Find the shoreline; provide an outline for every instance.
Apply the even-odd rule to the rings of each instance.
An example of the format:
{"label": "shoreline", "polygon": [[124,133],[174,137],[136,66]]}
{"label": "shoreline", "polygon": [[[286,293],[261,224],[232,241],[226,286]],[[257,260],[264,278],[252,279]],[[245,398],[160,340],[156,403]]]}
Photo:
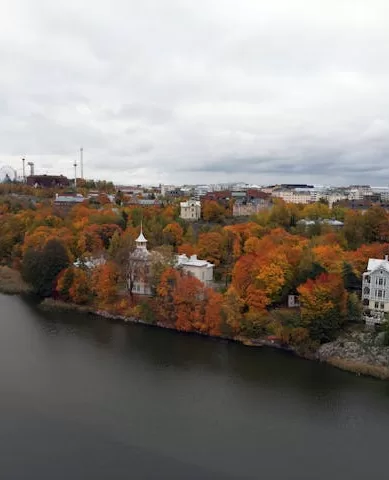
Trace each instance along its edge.
{"label": "shoreline", "polygon": [[25,283],[21,276],[20,272],[7,266],[0,266],[0,293],[8,295],[19,295],[31,293],[31,289],[29,285]]}
{"label": "shoreline", "polygon": [[[337,354],[327,356],[321,353],[319,348],[315,352],[302,354],[295,348],[287,345],[283,345],[266,338],[253,339],[242,337],[211,336],[197,332],[190,332],[190,333],[210,338],[240,343],[245,346],[257,348],[264,347],[268,347],[284,351],[290,353],[306,360],[324,363],[341,370],[358,375],[367,376],[383,380],[389,380],[389,367],[382,365],[369,363],[348,358],[343,358]],[[122,316],[102,310],[97,310],[91,307],[73,304],[50,298],[46,298],[37,307],[50,311],[75,311],[81,313],[86,313],[110,320],[118,321],[126,323],[133,323],[140,324],[152,327],[163,328],[177,332],[181,332],[175,328],[160,324],[147,322],[139,318]]]}

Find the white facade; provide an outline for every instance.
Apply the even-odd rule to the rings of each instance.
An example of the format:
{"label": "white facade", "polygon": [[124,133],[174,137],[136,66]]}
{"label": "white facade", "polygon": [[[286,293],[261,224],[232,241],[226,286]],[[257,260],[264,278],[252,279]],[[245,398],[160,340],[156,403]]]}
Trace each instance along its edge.
{"label": "white facade", "polygon": [[368,263],[367,270],[363,275],[362,284],[362,299],[364,306],[374,313],[380,313],[382,318],[385,312],[389,312],[389,265],[388,256],[385,256],[385,259],[369,259]]}
{"label": "white facade", "polygon": [[368,185],[357,185],[355,186],[350,186],[347,190],[347,194],[348,200],[363,200],[363,198],[367,196],[371,196],[373,192],[372,191],[370,186]]}
{"label": "white facade", "polygon": [[177,256],[177,260],[176,267],[182,268],[184,272],[195,277],[202,282],[206,284],[213,282],[213,277],[214,265],[206,260],[201,260],[197,258],[197,255],[193,255],[188,257],[184,254]]}
{"label": "white facade", "polygon": [[83,268],[92,269],[103,265],[107,262],[103,255],[100,255],[100,257],[87,257],[84,259],[77,259],[73,264],[74,267],[79,268]]}
{"label": "white facade", "polygon": [[312,197],[310,191],[299,191],[286,189],[284,190],[276,190],[272,191],[272,197],[280,198],[287,203],[304,204],[308,204],[313,202]]}
{"label": "white facade", "polygon": [[180,218],[184,219],[185,220],[193,220],[191,221],[199,220],[201,216],[201,202],[196,200],[188,200],[188,201],[180,203],[180,207],[181,209],[180,214]]}

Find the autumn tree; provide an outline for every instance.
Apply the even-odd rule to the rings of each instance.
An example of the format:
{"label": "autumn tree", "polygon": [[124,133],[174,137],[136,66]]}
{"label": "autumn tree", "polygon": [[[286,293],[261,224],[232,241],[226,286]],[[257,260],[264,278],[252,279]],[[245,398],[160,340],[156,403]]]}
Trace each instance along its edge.
{"label": "autumn tree", "polygon": [[182,243],[183,239],[183,230],[181,226],[177,223],[176,222],[172,223],[169,223],[163,230],[164,239],[165,243],[172,245],[175,248]]}
{"label": "autumn tree", "polygon": [[66,301],[70,301],[71,297],[69,291],[72,286],[74,277],[75,267],[69,267],[65,269],[58,275],[56,285],[56,291],[60,298]]}
{"label": "autumn tree", "polygon": [[210,201],[207,200],[202,203],[202,218],[207,222],[221,222],[225,220],[226,209],[221,205],[217,202],[212,200]]}
{"label": "autumn tree", "polygon": [[239,333],[241,329],[243,316],[244,304],[240,296],[232,285],[225,294],[223,300],[222,310],[221,314],[229,331],[228,331],[231,335],[235,335]]}
{"label": "autumn tree", "polygon": [[91,277],[91,284],[93,293],[96,295],[99,304],[103,305],[112,304],[116,297],[117,292],[117,288],[118,272],[116,266],[112,262],[108,262],[105,264],[97,267],[93,269]]}
{"label": "autumn tree", "polygon": [[90,282],[90,276],[88,272],[81,268],[76,268],[73,275],[72,285],[69,289],[69,295],[72,301],[77,304],[86,304],[90,301],[92,293]]}
{"label": "autumn tree", "polygon": [[218,266],[220,263],[223,256],[224,250],[224,238],[222,234],[218,232],[210,232],[208,233],[203,233],[199,235],[199,239],[197,247],[197,250],[200,258],[204,259]]}
{"label": "autumn tree", "polygon": [[301,312],[303,326],[309,330],[310,336],[313,340],[322,343],[332,340],[344,321],[347,310],[347,293],[344,287],[343,281],[340,275],[324,273],[314,280],[309,280],[298,288],[298,292],[300,296]]}

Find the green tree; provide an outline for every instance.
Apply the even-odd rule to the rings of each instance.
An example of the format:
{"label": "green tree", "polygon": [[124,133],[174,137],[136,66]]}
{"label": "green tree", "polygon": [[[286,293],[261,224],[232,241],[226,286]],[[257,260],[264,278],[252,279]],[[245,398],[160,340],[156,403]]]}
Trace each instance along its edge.
{"label": "green tree", "polygon": [[347,320],[350,322],[356,323],[361,322],[362,318],[363,308],[360,299],[356,293],[352,293],[348,295],[347,304]]}
{"label": "green tree", "polygon": [[43,297],[47,297],[51,295],[55,286],[55,281],[60,272],[69,266],[70,262],[66,249],[60,241],[56,239],[49,240],[41,251],[34,249],[28,249],[25,254],[22,263],[22,274],[25,281],[31,284],[36,294]]}
{"label": "green tree", "polygon": [[360,289],[361,285],[361,280],[355,273],[351,264],[344,262],[343,264],[342,271],[342,275],[345,287],[348,291],[355,291]]}

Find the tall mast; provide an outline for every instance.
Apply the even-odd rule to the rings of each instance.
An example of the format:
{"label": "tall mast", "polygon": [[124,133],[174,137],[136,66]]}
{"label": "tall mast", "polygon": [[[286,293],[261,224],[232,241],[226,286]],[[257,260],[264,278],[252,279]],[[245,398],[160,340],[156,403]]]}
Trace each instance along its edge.
{"label": "tall mast", "polygon": [[80,150],[80,167],[81,171],[80,173],[81,179],[84,179],[83,168],[83,147],[81,147]]}

